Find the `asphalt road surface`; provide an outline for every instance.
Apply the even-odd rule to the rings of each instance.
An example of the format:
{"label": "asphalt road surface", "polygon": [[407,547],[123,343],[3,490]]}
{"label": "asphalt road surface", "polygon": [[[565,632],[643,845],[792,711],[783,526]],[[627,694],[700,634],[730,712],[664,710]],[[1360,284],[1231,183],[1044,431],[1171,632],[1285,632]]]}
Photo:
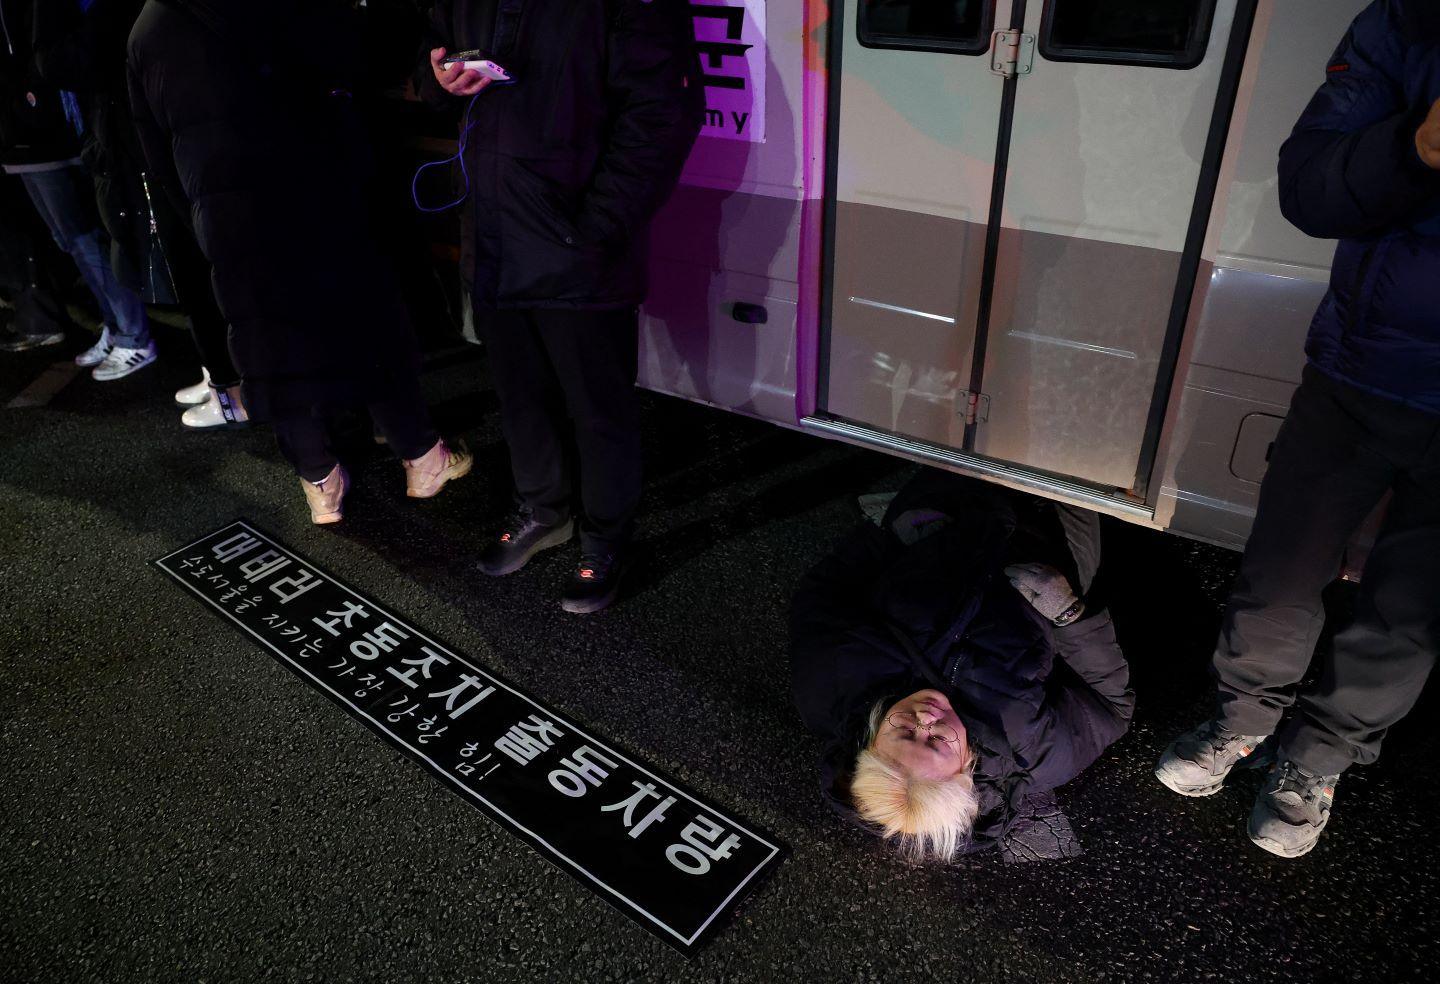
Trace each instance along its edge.
{"label": "asphalt road surface", "polygon": [[[1087,849],[1075,862],[1005,865],[992,853],[942,869],[910,869],[828,815],[817,795],[811,764],[817,747],[800,726],[787,696],[786,609],[795,582],[857,518],[856,495],[899,486],[909,470],[896,460],[664,398],[646,397],[648,484],[642,519],[646,566],[618,607],[594,619],[565,616],[554,603],[573,556],[557,551],[507,580],[480,577],[471,560],[508,503],[506,461],[482,359],[467,351],[432,359],[425,381],[444,429],[466,436],[477,455],[475,474],[425,504],[404,499],[400,464],[358,435],[349,519],[336,530],[311,527],[299,489],[264,431],[183,434],[170,393],[199,377],[191,348],[178,331],[161,331],[162,362],[118,383],[46,372],[89,340],[0,360],[0,407],[0,442],[0,981],[229,981],[1244,981],[1435,979],[1440,869],[1434,862],[1437,742],[1433,694],[1389,737],[1383,762],[1342,779],[1330,828],[1312,856],[1285,863],[1251,846],[1242,830],[1259,777],[1245,774],[1211,800],[1180,800],[1155,783],[1150,768],[1169,737],[1207,714],[1207,661],[1235,554],[1107,521],[1106,560],[1122,642],[1133,664],[1140,705],[1132,732],[1060,796]],[[428,777],[149,566],[148,562],[242,515],[377,599],[791,845],[794,855],[699,955],[687,961]],[[1342,586],[1329,600],[1342,615],[1349,596]]]}

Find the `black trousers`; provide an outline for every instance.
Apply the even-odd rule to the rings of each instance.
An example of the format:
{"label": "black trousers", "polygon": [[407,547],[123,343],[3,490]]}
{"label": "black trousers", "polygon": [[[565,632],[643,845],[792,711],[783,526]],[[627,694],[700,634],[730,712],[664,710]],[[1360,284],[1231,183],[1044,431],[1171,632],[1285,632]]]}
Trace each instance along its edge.
{"label": "black trousers", "polygon": [[[1234,587],[1214,662],[1222,723],[1241,734],[1278,734],[1284,755],[1318,774],[1335,774],[1354,763],[1367,764],[1377,759],[1385,731],[1411,710],[1434,664],[1440,640],[1440,417],[1371,395],[1308,367],[1276,442],[1262,490],[1255,525]],[[1324,619],[1321,592],[1337,575],[1347,541],[1387,492],[1394,492],[1388,514],[1365,568],[1354,622],[1339,632],[1312,685],[1296,691],[1312,662]]]}
{"label": "black trousers", "polygon": [[642,461],[638,395],[635,388],[638,366],[638,314],[636,310],[578,311],[531,309],[508,311],[476,311],[476,323],[488,351],[492,376],[500,404],[502,426],[509,448],[518,499],[538,521],[551,526],[568,520],[574,513],[575,468],[570,451],[571,440],[578,455],[582,549],[609,552],[623,549],[629,542],[642,487]]}
{"label": "black trousers", "polygon": [[156,186],[151,193],[151,206],[177,299],[191,322],[192,333],[202,364],[209,372],[212,384],[216,389],[239,385],[241,376],[232,361],[228,346],[228,325],[215,300],[210,264],[200,249],[187,209],[181,209],[174,190]]}
{"label": "black trousers", "polygon": [[[366,408],[376,428],[399,457],[406,460],[418,459],[431,449],[439,439],[417,381],[414,387],[390,399],[367,404]],[[274,420],[274,431],[282,454],[302,479],[315,483],[325,478],[338,462],[331,445],[329,428],[326,419],[318,414]]]}

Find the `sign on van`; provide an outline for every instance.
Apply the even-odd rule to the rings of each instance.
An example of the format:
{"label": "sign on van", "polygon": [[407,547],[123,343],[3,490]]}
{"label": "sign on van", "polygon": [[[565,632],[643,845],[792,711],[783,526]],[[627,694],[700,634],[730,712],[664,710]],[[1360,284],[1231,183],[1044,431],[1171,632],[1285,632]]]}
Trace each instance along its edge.
{"label": "sign on van", "polygon": [[691,4],[706,96],[707,112],[702,135],[754,143],[765,142],[766,28],[766,0],[698,0]]}
{"label": "sign on van", "polygon": [[783,862],[786,849],[743,819],[706,800],[522,690],[241,520],[155,561],[155,565],[315,689],[429,772],[434,779],[533,847],[541,855],[682,952],[690,952],[714,934],[737,905]]}

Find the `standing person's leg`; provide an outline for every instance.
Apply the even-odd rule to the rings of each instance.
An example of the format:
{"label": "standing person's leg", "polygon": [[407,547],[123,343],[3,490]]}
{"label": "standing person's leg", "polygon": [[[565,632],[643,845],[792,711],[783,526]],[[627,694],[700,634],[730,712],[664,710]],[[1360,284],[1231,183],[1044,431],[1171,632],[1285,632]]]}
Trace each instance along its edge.
{"label": "standing person's leg", "polygon": [[452,444],[441,439],[434,426],[417,377],[411,373],[398,383],[396,391],[385,399],[368,402],[367,408],[375,428],[404,463],[407,477],[407,495],[412,498],[432,498],[451,480],[465,476],[471,469],[474,459],[461,441]]}
{"label": "standing person's leg", "polygon": [[282,454],[298,474],[312,514],[312,522],[321,525],[337,522],[343,517],[343,500],[348,488],[348,475],[338,461],[331,447],[328,428],[322,418],[312,415],[279,418],[273,422],[273,428]]}
{"label": "standing person's leg", "polygon": [[100,307],[102,319],[108,328],[108,343],[121,352],[112,354],[103,335],[100,343],[77,360],[84,365],[96,365],[95,378],[115,380],[155,361],[144,305],[139,295],[121,285],[114,272],[95,211],[92,188],[84,169],[72,165],[49,171],[27,172],[21,177],[38,210],[45,219],[58,245],[71,255]]}
{"label": "standing person's leg", "polygon": [[228,345],[228,323],[219,309],[214,293],[211,265],[201,250],[189,221],[181,212],[166,189],[157,187],[151,197],[151,207],[177,299],[190,321],[192,336],[206,376],[200,384],[184,388],[176,394],[177,401],[188,406],[181,418],[183,426],[193,429],[211,429],[248,423],[248,417],[240,392],[241,377],[231,358]]}
{"label": "standing person's leg", "polygon": [[495,311],[476,308],[476,323],[488,357],[492,382],[500,403],[501,426],[508,445],[519,508],[516,516],[509,518],[493,543],[479,556],[479,567],[494,577],[518,570],[538,551],[567,542],[573,536],[571,471],[567,455],[566,436],[569,425],[554,368],[546,352],[534,311]]}
{"label": "standing person's leg", "polygon": [[630,542],[635,512],[641,495],[643,467],[636,382],[638,367],[638,311],[631,309],[598,312],[538,311],[535,316],[548,354],[558,376],[578,446],[582,513],[581,524],[582,550],[610,554],[622,552]]}
{"label": "standing person's leg", "polygon": [[1308,669],[1324,622],[1322,591],[1338,574],[1346,543],[1389,488],[1397,469],[1377,448],[1382,443],[1371,422],[1353,415],[1343,402],[1349,388],[1308,367],[1276,442],[1262,487],[1256,519],[1228,605],[1212,668],[1218,687],[1217,717],[1179,738],[1166,750],[1157,768],[1157,777],[1176,793],[1193,796],[1217,793],[1230,770],[1253,751],[1260,740],[1272,734],[1294,699],[1294,689]]}
{"label": "standing person's leg", "polygon": [[1279,762],[1257,797],[1248,828],[1255,844],[1284,858],[1299,857],[1313,848],[1328,822],[1339,776],[1351,763],[1368,764],[1376,760],[1386,731],[1410,712],[1434,666],[1440,643],[1440,426],[1429,426],[1430,463],[1400,479],[1386,520],[1365,568],[1354,622],[1337,636],[1330,654],[1322,656],[1319,678],[1299,694],[1295,715],[1287,720],[1279,735]]}
{"label": "standing person's leg", "polygon": [[634,308],[601,312],[541,312],[536,315],[549,354],[559,377],[578,445],[582,507],[582,557],[561,599],[562,609],[577,614],[596,612],[609,606],[618,596],[642,486],[642,463],[638,396],[635,386],[638,364],[638,313]]}

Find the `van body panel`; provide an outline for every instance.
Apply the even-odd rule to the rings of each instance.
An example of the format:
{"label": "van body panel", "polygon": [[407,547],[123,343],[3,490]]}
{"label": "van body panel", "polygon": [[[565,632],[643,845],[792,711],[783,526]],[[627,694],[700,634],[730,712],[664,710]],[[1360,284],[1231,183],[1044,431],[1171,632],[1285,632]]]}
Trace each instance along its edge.
{"label": "van body panel", "polygon": [[[701,138],[678,191],[655,225],[654,293],[643,314],[641,382],[648,387],[1006,484],[1209,541],[1239,547],[1248,536],[1270,440],[1299,379],[1305,334],[1329,277],[1335,246],[1295,231],[1280,214],[1275,166],[1280,145],[1321,79],[1326,59],[1365,0],[1258,0],[1168,402],[1145,497],[1132,492],[1152,402],[1197,192],[1210,177],[1200,174],[1233,21],[1250,0],[1218,0],[1203,57],[1190,69],[1050,60],[1038,44],[1032,73],[1008,82],[992,74],[989,55],[862,46],[856,34],[856,0],[768,4],[766,143]],[[993,304],[979,375],[974,364],[1000,138],[1008,125],[1010,142],[993,262]],[[1030,0],[1024,28],[1038,33],[1046,1]],[[1012,3],[998,0],[993,26],[1010,26]],[[1006,87],[1014,91],[1014,120],[1001,118]]]}

